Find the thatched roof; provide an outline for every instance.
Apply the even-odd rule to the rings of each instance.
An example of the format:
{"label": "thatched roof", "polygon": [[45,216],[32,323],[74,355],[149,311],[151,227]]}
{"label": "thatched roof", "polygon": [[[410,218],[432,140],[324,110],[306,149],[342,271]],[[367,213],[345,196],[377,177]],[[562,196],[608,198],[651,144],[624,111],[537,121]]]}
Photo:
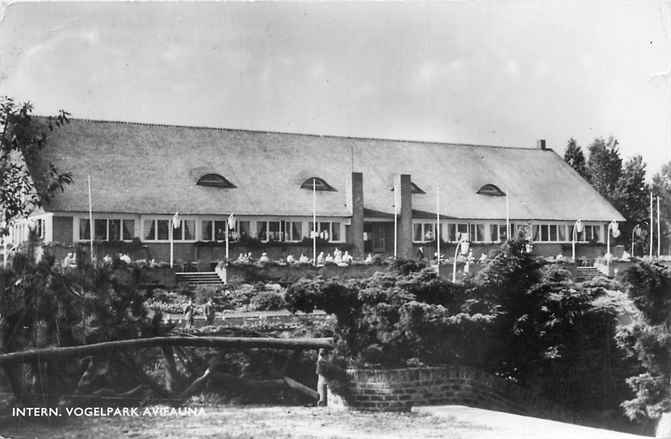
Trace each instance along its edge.
{"label": "thatched roof", "polygon": [[[92,176],[94,210],[102,212],[216,214],[232,212],[241,215],[312,215],[312,191],[299,188],[309,177],[320,177],[336,190],[317,192],[317,208],[319,216],[351,216],[351,171],[363,173],[365,208],[392,214],[394,180],[401,174],[410,174],[413,182],[427,193],[413,195],[413,209],[436,213],[436,186],[440,185],[440,212],[447,217],[474,219],[500,219],[505,217],[505,197],[477,194],[484,184],[493,184],[510,194],[510,211],[512,219],[574,220],[579,217],[588,220],[623,220],[622,216],[552,150],[341,137],[74,119],[70,123],[52,133],[44,153],[59,169],[73,173],[74,181],[47,206],[50,211],[87,211],[87,174]],[[237,187],[230,189],[195,185],[200,175],[218,173]]]}

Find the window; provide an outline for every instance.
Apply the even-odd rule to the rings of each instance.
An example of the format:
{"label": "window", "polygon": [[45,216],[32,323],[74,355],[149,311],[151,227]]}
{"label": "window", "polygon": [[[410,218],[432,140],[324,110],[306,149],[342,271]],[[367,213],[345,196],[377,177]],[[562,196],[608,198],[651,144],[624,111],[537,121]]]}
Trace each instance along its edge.
{"label": "window", "polygon": [[197,185],[213,187],[224,188],[233,188],[237,187],[224,177],[218,174],[214,174],[206,174],[200,177],[197,183]]}
{"label": "window", "polygon": [[[227,219],[225,220],[203,220],[201,223],[201,235],[200,239],[203,241],[225,241],[226,237],[226,233]],[[240,239],[240,237],[249,237],[250,233],[250,225],[249,221],[238,221],[235,222],[235,230],[228,230],[229,236],[229,240],[235,241]]]}
{"label": "window", "polygon": [[166,220],[156,220],[157,225],[156,228],[157,234],[156,239],[159,240],[169,240],[169,234],[170,220],[164,219]]}
{"label": "window", "polygon": [[549,225],[549,241],[555,242],[558,240],[557,237],[557,225]]}
{"label": "window", "polygon": [[435,238],[434,229],[435,223],[413,223],[413,242],[424,242],[433,241]]}
{"label": "window", "polygon": [[[575,232],[575,239],[577,242],[584,241],[585,239],[585,227],[583,227],[583,231],[581,232]],[[569,227],[569,241],[572,241],[574,238],[574,230],[575,226],[576,225],[572,224]]]}
{"label": "window", "polygon": [[[129,241],[133,239],[135,235],[135,221],[131,219],[94,219],[94,240],[99,241]],[[79,240],[90,240],[90,223],[88,218],[79,218]]]}
{"label": "window", "polygon": [[485,225],[483,224],[471,224],[471,229],[470,240],[473,242],[483,242],[486,240],[485,237]]}
{"label": "window", "polygon": [[204,241],[212,241],[213,239],[213,221],[209,220],[203,220],[201,224],[201,240]]}
{"label": "window", "polygon": [[477,194],[485,195],[490,196],[504,196],[506,195],[500,188],[493,184],[484,184],[477,192]]}
{"label": "window", "polygon": [[145,220],[144,223],[144,234],[143,239],[146,240],[155,240],[156,226],[155,220]]}
{"label": "window", "polygon": [[[498,225],[499,231],[500,241],[507,241],[508,239],[508,225],[505,223]],[[514,235],[514,224],[510,223],[510,229],[511,235]]]}
{"label": "window", "polygon": [[448,224],[447,225],[447,241],[452,242],[456,242],[457,240],[456,233],[456,224],[450,223]]}
{"label": "window", "polygon": [[[144,220],[144,240],[152,241],[154,240],[165,241],[169,241],[170,224],[171,220],[165,219],[153,219],[149,220]],[[181,229],[175,229],[180,231]],[[177,235],[175,234],[173,238]]]}
{"label": "window", "polygon": [[564,225],[557,225],[557,241],[561,242],[565,242],[567,240],[566,237],[566,226]]}
{"label": "window", "polygon": [[280,221],[257,221],[257,236],[259,240],[266,241],[282,241],[282,234],[280,228]]}
{"label": "window", "polygon": [[250,235],[250,222],[248,221],[237,221],[236,225],[238,230],[237,230],[239,237],[244,238],[249,237]]}
{"label": "window", "polygon": [[172,229],[173,236],[173,240],[178,241],[183,240],[187,241],[195,239],[195,220],[182,219],[180,222],[179,227]]}
{"label": "window", "polygon": [[[537,224],[532,226],[533,233],[532,236],[533,241],[540,242],[567,242],[567,229],[565,224]],[[570,226],[568,237],[572,236],[573,230],[573,226]],[[577,240],[580,241],[583,234],[578,234]]]}
{"label": "window", "polygon": [[98,241],[103,241],[107,240],[107,219],[94,219],[94,239]]}
{"label": "window", "polygon": [[[217,241],[225,241],[226,239],[227,227],[227,220],[215,220],[214,223],[214,240]],[[230,239],[230,234],[229,237]]]}
{"label": "window", "polygon": [[282,221],[282,227],[284,234],[284,241],[299,241],[303,239],[302,232],[302,222],[286,221]]}
{"label": "window", "polygon": [[490,224],[490,242],[499,242],[500,239],[499,234],[499,225],[497,224]]}
{"label": "window", "polygon": [[593,241],[600,242],[600,238],[601,226],[599,225],[585,225],[584,228],[584,236],[586,241]]}
{"label": "window", "polygon": [[[328,222],[320,222],[317,224],[320,235],[329,241],[334,242],[339,242],[342,240],[341,229],[341,222],[330,221]],[[310,221],[310,232],[314,231],[314,223]]]}
{"label": "window", "polygon": [[307,189],[312,190],[313,188],[317,191],[337,191],[324,180],[320,178],[316,177],[311,177],[306,180],[299,186],[303,189]]}

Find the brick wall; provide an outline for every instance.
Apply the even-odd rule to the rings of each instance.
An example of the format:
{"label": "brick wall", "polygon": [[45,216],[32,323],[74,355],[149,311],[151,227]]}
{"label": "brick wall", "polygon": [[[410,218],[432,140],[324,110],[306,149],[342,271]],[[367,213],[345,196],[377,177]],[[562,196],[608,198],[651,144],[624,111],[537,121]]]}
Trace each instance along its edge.
{"label": "brick wall", "polygon": [[329,406],[375,411],[407,411],[413,406],[454,404],[543,417],[560,420],[574,421],[574,416],[561,407],[540,397],[527,389],[490,374],[464,366],[446,366],[396,369],[347,369],[347,375],[351,379],[345,395],[335,395],[329,389],[328,398]]}

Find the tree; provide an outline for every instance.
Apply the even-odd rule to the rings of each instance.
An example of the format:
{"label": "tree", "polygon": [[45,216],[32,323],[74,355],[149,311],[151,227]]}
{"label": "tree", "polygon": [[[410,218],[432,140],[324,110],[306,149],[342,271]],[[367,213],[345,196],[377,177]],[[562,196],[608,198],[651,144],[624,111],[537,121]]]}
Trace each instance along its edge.
{"label": "tree", "polygon": [[666,253],[670,251],[671,243],[669,234],[671,230],[671,162],[667,162],[661,169],[652,179],[652,189],[654,193],[660,197],[660,211],[662,243],[662,251]]}
{"label": "tree", "polygon": [[[18,103],[8,97],[0,97],[0,217],[0,222],[27,216],[51,198],[55,192],[64,190],[65,185],[72,182],[71,173],[63,173],[56,169],[52,163],[45,163],[40,160],[40,153],[46,145],[48,132],[62,126],[68,122],[69,113],[60,110],[57,115],[44,118],[39,118],[32,115],[33,107],[30,102]],[[6,229],[1,229],[0,234],[6,233]]]}
{"label": "tree", "polygon": [[589,175],[584,154],[581,147],[579,146],[574,138],[570,138],[566,151],[564,155],[564,160],[584,178],[589,182]]}
{"label": "tree", "polygon": [[[634,228],[637,224],[641,224],[649,220],[649,185],[645,182],[646,166],[640,154],[627,160],[617,182],[616,189],[612,196],[612,201],[615,207],[628,220],[621,226],[622,234],[622,239],[627,245],[631,245],[631,235]],[[645,248],[645,244],[647,237],[647,228],[642,226],[642,235],[634,238],[637,244],[637,248]]]}
{"label": "tree", "polygon": [[602,138],[597,138],[589,147],[588,171],[590,176],[590,180],[595,189],[610,202],[613,202],[617,187],[618,182],[622,174],[622,159],[618,148],[619,142],[611,136],[606,141]]}

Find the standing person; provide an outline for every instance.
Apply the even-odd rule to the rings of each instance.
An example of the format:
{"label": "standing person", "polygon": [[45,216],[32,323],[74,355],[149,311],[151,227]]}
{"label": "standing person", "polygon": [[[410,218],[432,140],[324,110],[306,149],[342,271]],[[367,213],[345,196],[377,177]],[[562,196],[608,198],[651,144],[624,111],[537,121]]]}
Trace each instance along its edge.
{"label": "standing person", "polygon": [[191,329],[193,325],[194,318],[193,314],[194,312],[192,299],[189,299],[189,302],[188,302],[184,312],[185,326],[186,329]]}
{"label": "standing person", "polygon": [[214,305],[212,299],[213,298],[208,298],[208,300],[205,305],[204,310],[205,315],[206,319],[208,325],[212,325],[214,323],[215,317],[215,312]]}
{"label": "standing person", "polygon": [[421,261],[424,259],[424,252],[423,247],[419,246],[417,250],[417,259]]}
{"label": "standing person", "polygon": [[327,383],[325,378],[322,373],[323,369],[328,366],[328,362],[331,360],[330,351],[327,350],[322,348],[318,352],[318,359],[317,364],[316,373],[318,377],[317,387],[317,391],[319,395],[319,399],[316,405],[322,407],[327,405]]}

